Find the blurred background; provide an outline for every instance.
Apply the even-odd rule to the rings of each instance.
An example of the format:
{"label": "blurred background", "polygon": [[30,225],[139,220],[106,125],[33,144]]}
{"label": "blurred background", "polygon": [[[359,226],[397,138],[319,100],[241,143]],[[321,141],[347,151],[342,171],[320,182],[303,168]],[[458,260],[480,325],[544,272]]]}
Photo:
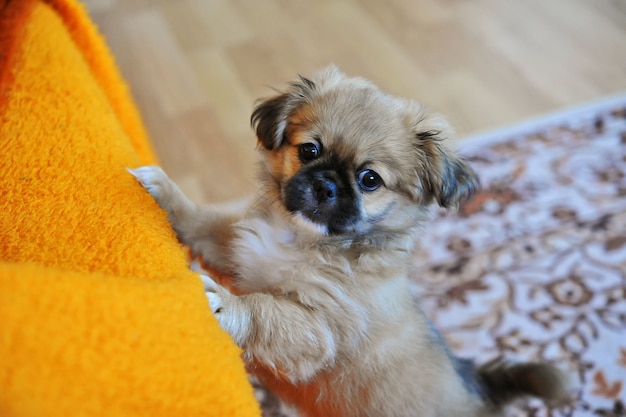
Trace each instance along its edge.
{"label": "blurred background", "polygon": [[217,202],[244,196],[255,189],[256,139],[248,121],[256,99],[273,95],[273,88],[281,89],[298,74],[308,75],[333,62],[346,73],[366,77],[391,94],[412,98],[446,115],[459,133],[454,147],[462,149],[463,137],[626,91],[626,0],[393,0],[389,1],[361,0],[86,0],[87,7],[108,43],[140,109],[155,148],[167,173],[197,202]]}

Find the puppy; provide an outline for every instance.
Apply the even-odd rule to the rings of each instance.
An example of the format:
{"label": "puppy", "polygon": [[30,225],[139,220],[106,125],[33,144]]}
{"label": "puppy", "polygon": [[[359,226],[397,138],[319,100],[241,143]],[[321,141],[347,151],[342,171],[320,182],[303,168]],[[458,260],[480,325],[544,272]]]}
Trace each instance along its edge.
{"label": "puppy", "polygon": [[206,262],[235,277],[235,295],[208,278],[204,279],[210,305],[219,322],[243,350],[248,369],[283,400],[296,406],[305,417],[354,417],[488,416],[497,414],[502,405],[520,396],[531,395],[557,402],[566,396],[566,378],[554,367],[544,364],[509,364],[499,360],[476,368],[471,361],[456,358],[410,296],[408,268],[432,203],[453,208],[471,196],[478,187],[477,178],[468,165],[445,148],[442,141],[453,134],[446,121],[413,102],[389,96],[364,79],[347,77],[332,66],[311,79],[300,77],[284,92],[257,105],[250,120],[256,131],[262,155],[259,192],[247,209],[239,213],[193,204],[159,167],[144,167],[131,171],[167,213],[179,239]]}

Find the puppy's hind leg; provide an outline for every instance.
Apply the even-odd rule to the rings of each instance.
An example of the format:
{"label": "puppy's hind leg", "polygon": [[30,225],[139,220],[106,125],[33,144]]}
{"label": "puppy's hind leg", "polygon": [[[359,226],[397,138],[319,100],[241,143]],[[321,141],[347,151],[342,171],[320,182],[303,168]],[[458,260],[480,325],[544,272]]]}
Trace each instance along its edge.
{"label": "puppy's hind leg", "polygon": [[191,201],[159,166],[144,166],[139,168],[128,170],[152,196],[163,210],[168,213],[168,218],[180,241],[189,247],[195,255],[199,255],[208,264],[217,266],[226,273],[230,272],[227,267],[230,256],[229,248],[232,237],[232,224],[236,222],[241,218],[241,214],[235,211],[222,209],[212,206],[200,206]]}

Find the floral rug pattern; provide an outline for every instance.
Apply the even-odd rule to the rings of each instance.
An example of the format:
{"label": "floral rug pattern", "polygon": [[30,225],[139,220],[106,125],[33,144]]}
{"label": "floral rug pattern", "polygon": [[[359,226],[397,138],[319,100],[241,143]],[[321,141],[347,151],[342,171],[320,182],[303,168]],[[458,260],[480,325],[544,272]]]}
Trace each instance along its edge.
{"label": "floral rug pattern", "polygon": [[[481,362],[501,356],[514,360],[545,360],[554,362],[569,372],[576,387],[576,398],[570,406],[554,410],[532,399],[509,409],[509,416],[602,417],[626,416],[626,98],[563,115],[514,133],[462,142],[461,152],[480,176],[483,191],[456,213],[437,212],[434,221],[424,232],[423,247],[416,253],[413,271],[414,292],[424,310],[440,329],[458,356],[472,357]],[[266,417],[296,416],[260,387],[256,391]]]}

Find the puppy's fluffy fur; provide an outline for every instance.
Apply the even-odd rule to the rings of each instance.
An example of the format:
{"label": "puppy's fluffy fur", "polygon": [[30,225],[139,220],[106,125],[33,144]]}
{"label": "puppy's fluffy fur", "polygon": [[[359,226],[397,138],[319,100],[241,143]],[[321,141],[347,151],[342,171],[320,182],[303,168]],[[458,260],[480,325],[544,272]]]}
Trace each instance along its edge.
{"label": "puppy's fluffy fur", "polygon": [[366,80],[348,77],[331,67],[311,79],[300,77],[283,93],[260,103],[251,115],[262,153],[260,192],[246,210],[239,213],[193,204],[157,166],[131,170],[167,213],[179,239],[210,264],[235,277],[236,296],[208,278],[204,279],[210,304],[220,324],[244,350],[249,370],[285,401],[293,404],[307,417],[456,416],[488,416],[496,413],[503,404],[519,396],[534,395],[552,401],[566,396],[565,377],[555,368],[545,364],[513,364],[495,362],[479,367],[453,356],[440,336],[410,296],[408,270],[411,256],[433,201],[444,207],[457,206],[477,189],[477,180],[471,168],[445,148],[441,141],[452,134],[447,122],[415,103],[386,95]]}

